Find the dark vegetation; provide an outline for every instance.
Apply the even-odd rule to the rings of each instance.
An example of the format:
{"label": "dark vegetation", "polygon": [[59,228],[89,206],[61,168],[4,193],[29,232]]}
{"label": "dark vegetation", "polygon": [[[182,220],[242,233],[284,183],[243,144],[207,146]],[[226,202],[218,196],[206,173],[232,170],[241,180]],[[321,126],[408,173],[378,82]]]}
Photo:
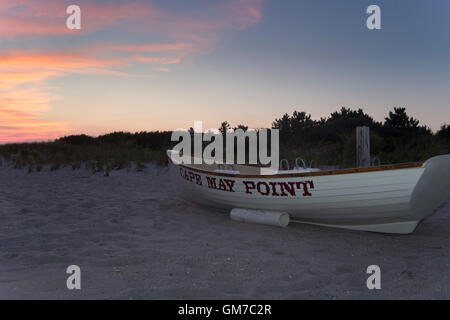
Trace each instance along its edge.
{"label": "dark vegetation", "polygon": [[86,168],[96,172],[108,172],[112,170],[135,167],[139,172],[145,168],[145,163],[152,162],[163,165],[166,161],[165,150],[169,148],[171,132],[141,132],[132,134],[127,132],[115,132],[94,138],[86,135],[75,135],[63,137],[52,142],[10,144],[0,145],[0,156],[15,168],[28,168],[28,171],[40,171],[47,165],[52,171],[67,166],[75,169]]}
{"label": "dark vegetation", "polygon": [[[435,134],[426,126],[420,125],[419,121],[407,115],[405,108],[394,108],[382,122],[375,121],[361,109],[355,110],[343,108],[333,113],[328,117],[315,120],[304,112],[295,112],[291,115],[286,114],[273,122],[272,127],[280,130],[280,157],[289,159],[291,165],[297,156],[303,157],[309,165],[313,159],[316,165],[336,165],[342,167],[354,167],[356,155],[355,144],[355,127],[360,126],[369,126],[371,135],[371,155],[379,159],[381,164],[421,161],[436,155],[450,153],[450,125],[445,124]],[[27,168],[29,172],[42,170],[47,167],[53,170],[68,166],[74,169],[87,168],[95,172],[108,172],[112,170],[132,167],[141,172],[145,167],[145,163],[152,162],[159,164],[167,163],[165,151],[173,146],[178,142],[171,142],[171,131],[158,132],[115,132],[94,138],[86,135],[75,135],[63,137],[52,142],[10,144],[0,145],[0,165],[8,164],[16,168]],[[225,120],[218,129],[223,133],[232,128]],[[245,131],[249,128],[243,124],[232,129],[240,128]]]}
{"label": "dark vegetation", "polygon": [[450,125],[445,125],[435,134],[427,127],[419,124],[419,120],[413,118],[407,115],[405,108],[393,108],[383,122],[376,121],[361,109],[353,110],[346,108],[332,113],[329,117],[318,120],[313,120],[310,115],[296,111],[290,116],[286,114],[273,122],[273,128],[280,128],[280,153],[291,160],[297,155],[310,160],[314,159],[317,163],[325,165],[339,165],[343,167],[354,167],[356,158],[356,126],[368,126],[370,130],[371,157],[380,159],[381,164],[399,163],[425,160],[433,156],[450,152]]}

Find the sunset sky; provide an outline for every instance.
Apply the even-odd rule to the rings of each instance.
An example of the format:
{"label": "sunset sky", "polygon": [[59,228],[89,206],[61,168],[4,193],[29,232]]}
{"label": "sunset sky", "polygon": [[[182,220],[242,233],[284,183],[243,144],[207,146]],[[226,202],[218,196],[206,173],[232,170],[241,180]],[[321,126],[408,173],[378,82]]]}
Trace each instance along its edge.
{"label": "sunset sky", "polygon": [[[314,118],[324,117],[343,106],[362,109],[381,121],[394,106],[406,107],[408,113],[436,131],[444,122],[450,123],[450,1],[434,0],[291,0],[141,0],[0,0],[0,143],[20,141],[49,140],[63,135],[83,133],[94,135],[117,131],[169,130],[192,127],[194,120],[203,120],[205,129],[219,126],[221,121],[228,120],[232,125],[245,124],[253,128],[270,126],[273,119],[296,110],[310,112]],[[382,30],[368,30],[366,26],[366,7],[374,3],[381,7]],[[82,30],[68,30],[66,26],[66,7],[72,4],[81,6]]]}

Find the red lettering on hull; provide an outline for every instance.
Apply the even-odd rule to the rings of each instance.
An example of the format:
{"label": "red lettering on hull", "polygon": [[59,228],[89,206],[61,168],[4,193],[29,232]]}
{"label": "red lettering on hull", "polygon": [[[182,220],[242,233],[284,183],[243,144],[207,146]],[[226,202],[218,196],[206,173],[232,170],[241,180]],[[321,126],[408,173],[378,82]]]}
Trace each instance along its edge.
{"label": "red lettering on hull", "polygon": [[206,177],[208,185],[208,188],[230,192],[235,192],[234,187],[235,182],[234,180],[226,179],[218,179],[211,177]]}
{"label": "red lettering on hull", "polygon": [[[244,186],[246,194],[259,194],[264,196],[285,197],[289,196],[294,197],[298,195],[307,196],[312,196],[311,189],[314,189],[314,184],[312,180],[307,181],[283,182],[274,182],[258,181],[244,180],[242,182]],[[236,184],[236,180],[205,176],[208,188],[228,192],[236,192],[234,189]],[[202,187],[202,176],[198,174],[180,167],[180,176],[185,180],[198,185]]]}
{"label": "red lettering on hull", "polygon": [[190,182],[194,182],[198,185],[202,185],[202,180],[200,175],[184,169],[182,168],[180,168],[180,173],[181,177]]}
{"label": "red lettering on hull", "polygon": [[310,189],[314,189],[314,185],[312,180],[310,181],[288,182],[269,182],[269,183],[262,181],[256,183],[253,181],[243,181],[245,188],[245,194],[254,194],[256,190],[256,192],[264,196],[269,196],[267,195],[276,196],[284,196],[282,197],[290,196],[295,197],[297,194],[297,190],[301,191],[303,196],[311,196]]}

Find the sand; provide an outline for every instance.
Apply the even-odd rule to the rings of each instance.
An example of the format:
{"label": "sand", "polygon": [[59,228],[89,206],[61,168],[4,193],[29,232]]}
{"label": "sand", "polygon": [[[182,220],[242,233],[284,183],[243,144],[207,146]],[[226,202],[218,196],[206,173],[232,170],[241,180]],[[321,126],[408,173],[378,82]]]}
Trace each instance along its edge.
{"label": "sand", "polygon": [[[230,220],[228,215],[183,201],[171,192],[167,168],[150,165],[143,173],[132,170],[113,171],[109,177],[87,171],[64,168],[60,170],[28,173],[24,170],[6,168],[4,164],[0,171],[0,299],[450,299],[450,201],[445,204],[420,224],[413,235],[390,235],[343,230],[298,224],[283,228],[242,223]],[[381,290],[368,290],[366,286],[366,268],[373,263],[381,267]],[[68,290],[66,286],[66,267],[77,264],[81,269],[81,290]]]}

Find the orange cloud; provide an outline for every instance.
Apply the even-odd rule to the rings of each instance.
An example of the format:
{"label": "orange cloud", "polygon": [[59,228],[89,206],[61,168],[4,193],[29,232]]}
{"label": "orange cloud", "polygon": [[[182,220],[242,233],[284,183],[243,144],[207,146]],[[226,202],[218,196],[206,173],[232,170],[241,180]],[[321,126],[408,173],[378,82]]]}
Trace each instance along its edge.
{"label": "orange cloud", "polygon": [[49,110],[51,107],[51,102],[57,99],[57,97],[50,94],[41,90],[30,88],[18,88],[5,92],[0,92],[0,108],[5,109],[13,109],[17,111],[28,112],[39,112]]}
{"label": "orange cloud", "polygon": [[55,139],[56,138],[67,133],[70,128],[65,123],[41,120],[31,114],[15,110],[0,108],[0,143],[7,143],[29,141],[35,141]]}
{"label": "orange cloud", "polygon": [[48,121],[40,119],[34,114],[51,109],[51,101],[57,98],[50,94],[34,89],[17,89],[4,92],[0,92],[0,143],[8,143],[20,141],[32,141],[52,139],[66,133],[70,128],[67,124],[60,122]]}
{"label": "orange cloud", "polygon": [[47,71],[37,71],[33,72],[27,71],[23,72],[19,71],[10,71],[6,72],[1,72],[0,85],[0,90],[9,90],[18,85],[29,82],[36,82],[44,80],[51,76],[57,75],[57,72]]}
{"label": "orange cloud", "polygon": [[116,70],[127,66],[134,62],[165,65],[178,63],[182,60],[180,56],[168,57],[151,57],[140,55],[129,55],[113,58],[97,57],[93,58],[75,53],[57,53],[35,52],[29,52],[22,50],[15,50],[7,54],[0,55],[0,73],[2,76],[0,82],[0,86],[4,88],[9,88],[15,84],[43,80],[51,76],[56,76],[68,73],[101,73],[122,75]]}
{"label": "orange cloud", "polygon": [[[28,53],[22,50],[15,50],[7,54],[0,55],[0,143],[48,139],[54,138],[67,133],[70,127],[65,123],[40,120],[35,114],[51,109],[51,103],[56,97],[44,91],[40,83],[50,77],[59,76],[72,73],[98,73],[119,76],[134,76],[127,73],[115,70],[113,68],[122,68],[131,63],[141,63],[161,65],[167,65],[179,63],[182,58],[136,56],[130,55],[120,58],[111,59],[103,58],[91,58],[78,54],[56,53]],[[27,87],[32,84],[32,89]]]}
{"label": "orange cloud", "polygon": [[[76,73],[91,74],[105,74],[117,76],[136,76],[127,72],[126,68],[131,65],[140,63],[154,65],[153,72],[169,72],[168,66],[178,64],[188,55],[211,52],[218,38],[220,31],[226,29],[242,29],[259,22],[262,18],[262,8],[263,0],[227,0],[207,9],[206,14],[194,16],[157,9],[147,1],[124,1],[113,0],[99,4],[84,0],[76,1],[82,11],[82,30],[67,30],[66,25],[66,9],[70,2],[61,0],[0,0],[0,38],[7,38],[12,48],[0,51],[0,144],[9,141],[48,139],[64,134],[71,128],[65,123],[40,120],[43,112],[51,108],[51,102],[57,98],[48,92],[44,85],[48,78]],[[25,37],[35,39],[46,36],[46,43],[52,44],[51,40],[55,35],[91,33],[106,28],[132,31],[135,37],[153,35],[165,40],[160,43],[144,41],[124,43],[85,44],[82,37],[78,42],[67,42],[64,48],[44,51],[20,49],[21,45],[15,46],[14,40]],[[102,39],[95,39],[100,43]]]}

